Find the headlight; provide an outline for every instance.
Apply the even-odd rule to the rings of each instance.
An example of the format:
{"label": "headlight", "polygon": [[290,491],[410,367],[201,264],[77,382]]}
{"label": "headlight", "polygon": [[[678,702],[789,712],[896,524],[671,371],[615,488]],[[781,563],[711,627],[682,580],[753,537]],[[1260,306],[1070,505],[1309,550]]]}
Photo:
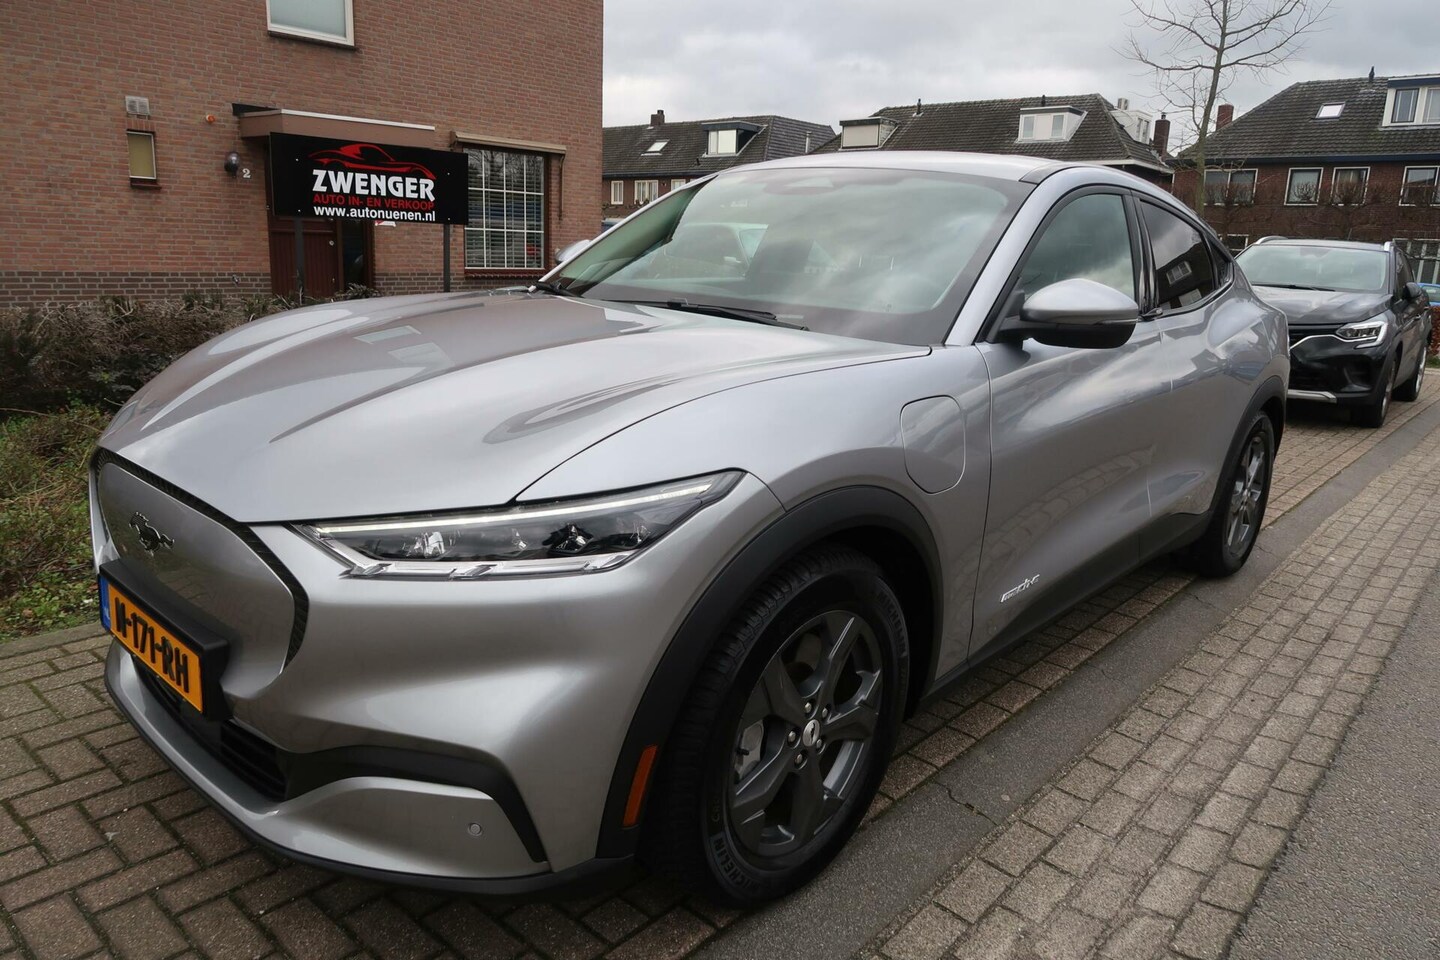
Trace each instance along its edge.
{"label": "headlight", "polygon": [[590,498],[517,505],[487,510],[301,524],[296,528],[349,565],[348,576],[449,579],[593,572],[613,568],[657,540],[699,510],[724,496],[739,481],[739,472],[728,472]]}
{"label": "headlight", "polygon": [[1359,345],[1377,341],[1384,337],[1388,329],[1388,322],[1384,314],[1367,320],[1353,323],[1340,327],[1335,333],[1340,339]]}

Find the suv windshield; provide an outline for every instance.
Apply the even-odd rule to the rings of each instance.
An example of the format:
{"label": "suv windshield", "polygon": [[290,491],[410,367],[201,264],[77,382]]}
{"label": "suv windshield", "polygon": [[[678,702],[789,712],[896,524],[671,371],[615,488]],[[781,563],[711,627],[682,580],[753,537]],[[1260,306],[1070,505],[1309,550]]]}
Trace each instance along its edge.
{"label": "suv windshield", "polygon": [[1381,250],[1289,244],[1255,244],[1240,253],[1237,260],[1252,284],[1279,287],[1293,287],[1350,292],[1383,293],[1389,289],[1390,276],[1388,256]]}
{"label": "suv windshield", "polygon": [[568,295],[607,300],[663,304],[670,300],[702,313],[707,306],[765,312],[783,323],[824,332],[906,344],[934,343],[943,340],[986,259],[1031,187],[1023,183],[929,171],[849,168],[796,168],[733,172],[671,194],[607,234],[567,264],[550,281]]}

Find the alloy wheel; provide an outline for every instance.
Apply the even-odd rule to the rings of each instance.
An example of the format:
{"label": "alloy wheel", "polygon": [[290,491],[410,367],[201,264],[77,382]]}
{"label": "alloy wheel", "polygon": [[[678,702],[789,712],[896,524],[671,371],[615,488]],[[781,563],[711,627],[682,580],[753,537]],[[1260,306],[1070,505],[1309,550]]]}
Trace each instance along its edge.
{"label": "alloy wheel", "polygon": [[880,650],[875,631],[865,618],[853,611],[838,609],[816,615],[793,632],[768,662],[746,703],[735,735],[734,763],[726,798],[730,826],[737,842],[749,853],[764,860],[791,853],[817,836],[861,787],[876,737],[883,686]]}
{"label": "alloy wheel", "polygon": [[1256,534],[1261,518],[1262,502],[1268,477],[1267,450],[1264,437],[1256,433],[1250,440],[1234,474],[1232,494],[1230,499],[1226,535],[1226,547],[1233,557],[1245,553]]}

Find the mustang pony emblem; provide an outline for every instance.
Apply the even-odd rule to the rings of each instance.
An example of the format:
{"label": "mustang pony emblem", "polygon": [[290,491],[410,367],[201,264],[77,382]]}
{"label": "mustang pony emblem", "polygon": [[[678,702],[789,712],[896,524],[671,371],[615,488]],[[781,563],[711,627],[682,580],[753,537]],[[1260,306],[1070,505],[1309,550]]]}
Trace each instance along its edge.
{"label": "mustang pony emblem", "polygon": [[174,539],[158,531],[143,514],[137,511],[130,518],[129,525],[137,533],[140,545],[148,553],[152,553],[162,547],[169,549],[174,545]]}

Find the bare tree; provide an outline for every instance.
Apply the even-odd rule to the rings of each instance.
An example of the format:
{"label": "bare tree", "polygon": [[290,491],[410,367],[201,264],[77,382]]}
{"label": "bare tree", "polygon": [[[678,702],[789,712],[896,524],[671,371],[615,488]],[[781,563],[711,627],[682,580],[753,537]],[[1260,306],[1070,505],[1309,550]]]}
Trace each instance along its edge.
{"label": "bare tree", "polygon": [[1206,144],[1219,98],[1239,74],[1261,75],[1278,68],[1303,48],[1305,38],[1323,25],[1331,0],[1129,0],[1137,17],[1128,35],[1124,55],[1154,71],[1158,93],[1172,109],[1189,115],[1195,135],[1192,157],[1197,172],[1194,200],[1195,210],[1203,212],[1205,201]]}

